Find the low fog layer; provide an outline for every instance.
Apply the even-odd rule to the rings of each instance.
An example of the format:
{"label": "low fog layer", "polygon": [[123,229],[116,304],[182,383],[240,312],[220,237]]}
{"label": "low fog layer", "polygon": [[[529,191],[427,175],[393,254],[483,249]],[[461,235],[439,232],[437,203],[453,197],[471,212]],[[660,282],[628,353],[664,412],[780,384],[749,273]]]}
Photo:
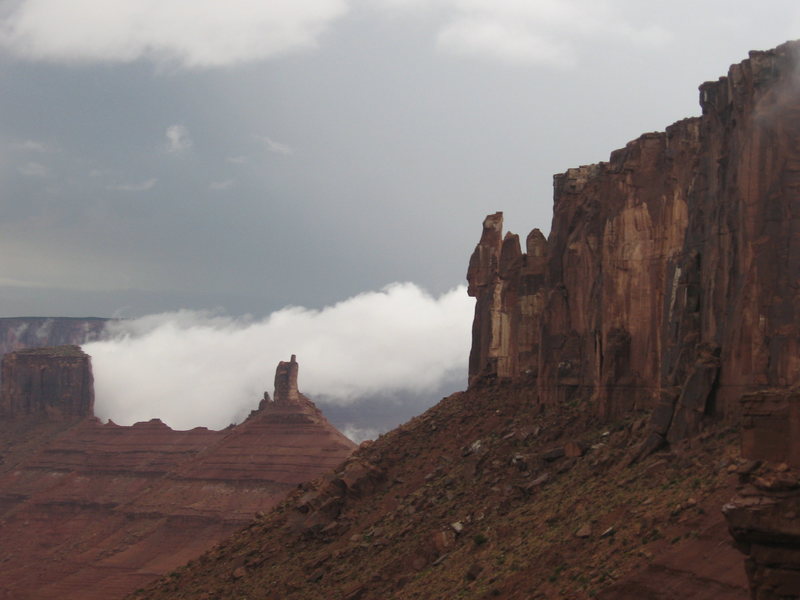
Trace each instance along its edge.
{"label": "low fog layer", "polygon": [[345,405],[330,402],[324,395],[314,397],[314,402],[323,412],[329,421],[353,441],[358,442],[368,439],[374,439],[380,434],[390,430],[406,422],[415,416],[420,415],[443,398],[458,390],[466,388],[464,372],[460,371],[451,378],[444,379],[438,388],[429,389],[416,393],[412,391],[394,391],[370,396],[353,403]]}
{"label": "low fog layer", "polygon": [[[92,356],[95,381],[97,416],[123,425],[157,417],[177,430],[201,426],[218,429],[242,420],[256,407],[265,390],[272,394],[275,366],[295,353],[300,366],[299,387],[303,393],[332,407],[383,403],[387,415],[403,411],[397,398],[431,396],[431,405],[443,389],[455,390],[465,387],[473,302],[463,286],[434,298],[412,283],[393,284],[380,291],[364,293],[320,310],[288,306],[259,321],[194,311],[164,313],[109,325],[109,339],[84,345],[84,350]],[[350,413],[348,419],[353,437],[361,438],[383,428],[378,422],[361,422]]]}

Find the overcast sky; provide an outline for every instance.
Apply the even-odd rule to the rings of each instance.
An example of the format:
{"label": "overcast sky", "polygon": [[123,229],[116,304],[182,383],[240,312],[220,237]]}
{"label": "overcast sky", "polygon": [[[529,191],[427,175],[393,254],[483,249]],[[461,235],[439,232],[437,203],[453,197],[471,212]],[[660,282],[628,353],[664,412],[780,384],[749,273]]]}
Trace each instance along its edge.
{"label": "overcast sky", "polygon": [[766,49],[799,35],[800,7],[796,2],[590,0],[158,0],[0,0],[0,315],[135,316],[166,310],[221,308],[229,314],[263,316],[287,304],[318,308],[394,282],[410,281],[437,295],[461,283],[485,213],[504,210],[508,226],[524,236],[532,227],[550,229],[552,174],[601,159],[644,131],[662,130],[674,120],[698,114],[697,85],[722,75],[752,49]]}

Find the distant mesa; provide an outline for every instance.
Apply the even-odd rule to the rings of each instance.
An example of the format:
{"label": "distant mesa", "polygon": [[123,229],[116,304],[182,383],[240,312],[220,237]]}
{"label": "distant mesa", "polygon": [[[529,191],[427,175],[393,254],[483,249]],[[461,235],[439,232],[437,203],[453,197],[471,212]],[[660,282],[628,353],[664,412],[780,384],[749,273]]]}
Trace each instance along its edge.
{"label": "distant mesa", "polygon": [[63,419],[89,417],[93,416],[94,401],[93,377],[90,357],[77,346],[67,345],[54,347],[27,349],[9,353],[4,356],[0,368],[1,377],[0,392],[0,416],[11,417],[38,416],[48,418]]}
{"label": "distant mesa", "polygon": [[[3,357],[0,396],[0,490],[1,556],[0,593],[1,598],[108,600],[118,598],[197,555],[282,500],[288,492],[338,466],[356,448],[297,388],[298,364],[295,355],[276,368],[274,402],[266,392],[258,408],[242,423],[215,432],[201,426],[187,431],[174,431],[156,417],[127,427],[94,418],[91,358],[75,345],[12,351]],[[99,571],[104,573],[103,585],[96,585]],[[44,570],[40,565],[57,565]]]}

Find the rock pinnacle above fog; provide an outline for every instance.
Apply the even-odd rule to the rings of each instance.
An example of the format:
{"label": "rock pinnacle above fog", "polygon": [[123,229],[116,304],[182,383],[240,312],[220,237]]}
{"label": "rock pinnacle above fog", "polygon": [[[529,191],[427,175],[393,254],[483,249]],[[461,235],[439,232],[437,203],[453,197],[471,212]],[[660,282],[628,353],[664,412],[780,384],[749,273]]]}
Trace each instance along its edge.
{"label": "rock pinnacle above fog", "polygon": [[300,397],[297,385],[299,367],[296,361],[296,357],[293,353],[289,362],[280,361],[276,369],[274,388],[274,401],[279,405],[297,403]]}

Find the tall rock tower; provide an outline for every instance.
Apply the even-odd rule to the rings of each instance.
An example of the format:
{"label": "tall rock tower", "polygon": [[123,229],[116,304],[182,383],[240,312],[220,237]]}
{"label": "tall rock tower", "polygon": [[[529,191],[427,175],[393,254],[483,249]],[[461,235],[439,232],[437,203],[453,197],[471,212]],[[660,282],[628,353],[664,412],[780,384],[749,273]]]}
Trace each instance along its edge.
{"label": "tall rock tower", "polygon": [[276,369],[274,384],[274,400],[277,405],[297,404],[300,398],[297,383],[299,367],[295,355],[291,355],[290,362],[280,361]]}

